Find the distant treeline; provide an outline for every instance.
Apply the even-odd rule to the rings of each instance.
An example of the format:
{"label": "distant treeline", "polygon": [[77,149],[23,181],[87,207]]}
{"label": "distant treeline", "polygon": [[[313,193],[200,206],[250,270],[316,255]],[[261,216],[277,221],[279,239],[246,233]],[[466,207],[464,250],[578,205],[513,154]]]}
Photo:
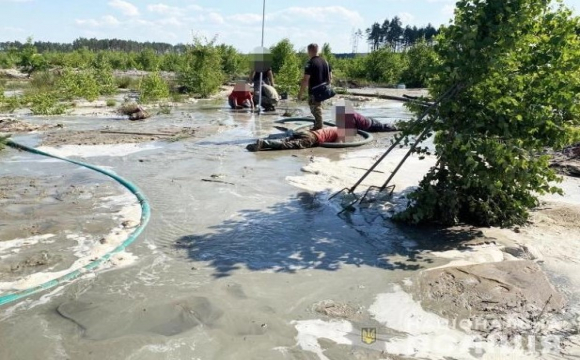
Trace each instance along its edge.
{"label": "distant treeline", "polygon": [[[92,51],[111,51],[134,52],[140,52],[146,50],[152,50],[159,54],[172,53],[184,53],[186,49],[185,44],[180,44],[174,45],[166,43],[154,42],[140,42],[129,40],[113,39],[79,38],[70,43],[64,43],[36,41],[32,43],[39,53],[54,52],[71,52],[76,50],[85,49]],[[11,49],[16,50],[20,50],[24,48],[26,44],[18,41],[12,42],[0,42],[0,51],[7,51]]]}
{"label": "distant treeline", "polygon": [[428,43],[432,43],[435,37],[438,35],[439,31],[430,24],[425,27],[418,28],[416,25],[412,27],[409,25],[404,26],[400,18],[396,16],[390,20],[386,18],[382,24],[376,22],[370,27],[366,29],[367,40],[371,46],[372,50],[376,50],[382,47],[388,47],[395,51],[400,51],[411,47],[423,39]]}

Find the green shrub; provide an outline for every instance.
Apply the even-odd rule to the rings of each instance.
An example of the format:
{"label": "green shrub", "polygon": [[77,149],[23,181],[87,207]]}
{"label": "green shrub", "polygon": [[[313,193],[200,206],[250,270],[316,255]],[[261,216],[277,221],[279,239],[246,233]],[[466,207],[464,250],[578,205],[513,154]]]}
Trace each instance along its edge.
{"label": "green shrub", "polygon": [[116,100],[112,99],[108,99],[106,102],[106,106],[108,107],[112,107],[116,106],[117,103]]}
{"label": "green shrub", "polygon": [[41,91],[49,91],[55,88],[58,78],[55,74],[49,71],[43,71],[32,74],[32,78],[30,82],[30,87],[36,90]]}
{"label": "green shrub", "polygon": [[217,92],[224,81],[225,77],[222,68],[222,60],[219,52],[214,44],[216,40],[202,42],[200,39],[194,38],[194,43],[187,48],[185,65],[178,74],[178,84],[184,87],[188,92],[200,95],[202,97],[207,97]]}
{"label": "green shrub", "polygon": [[70,100],[77,98],[84,98],[89,101],[93,101],[97,99],[100,93],[100,87],[91,71],[76,71],[69,69],[65,69],[57,84],[58,89],[60,92],[63,99]]}
{"label": "green shrub", "polygon": [[4,149],[6,145],[6,143],[8,139],[8,137],[4,136],[5,137],[1,136],[0,137],[0,151]]}
{"label": "green shrub", "polygon": [[[580,22],[567,8],[552,6],[549,1],[523,0],[482,1],[460,0],[457,4],[455,22],[441,32],[436,51],[440,61],[429,70],[431,95],[438,98],[459,84],[462,88],[454,97],[444,99],[437,108],[438,121],[434,122],[435,144],[439,165],[431,169],[415,192],[409,195],[410,202],[406,211],[398,214],[396,219],[415,224],[431,222],[450,225],[460,222],[481,226],[510,226],[525,223],[529,215],[529,210],[539,204],[538,195],[549,193],[562,193],[554,184],[559,178],[549,166],[549,158],[544,155],[546,148],[560,149],[574,139],[574,129],[580,125],[580,113],[577,96],[580,85],[580,38],[576,29],[580,28]],[[412,133],[417,135],[425,124],[419,124]]]}
{"label": "green shrub", "polygon": [[382,48],[372,52],[362,59],[364,60],[366,75],[365,77],[371,81],[383,84],[395,85],[399,83],[402,75],[407,66],[406,58],[403,54],[397,53],[387,48]]}
{"label": "green shrub", "polygon": [[138,80],[132,77],[128,76],[122,76],[124,77],[120,77],[116,78],[116,84],[118,88],[125,89],[137,89],[139,84]]}
{"label": "green shrub", "polygon": [[91,70],[93,76],[98,85],[100,95],[111,95],[116,92],[117,86],[111,69],[108,65],[97,68]]}
{"label": "green shrub", "polygon": [[272,71],[277,75],[281,70],[284,64],[289,57],[297,55],[293,45],[289,39],[285,38],[280,41],[275,45],[270,48],[272,59]]}
{"label": "green shrub", "polygon": [[1,102],[0,110],[4,112],[12,113],[17,109],[21,108],[23,104],[21,96],[7,96],[9,97],[4,97],[4,98]]}
{"label": "green shrub", "polygon": [[406,54],[408,61],[408,66],[404,71],[402,75],[402,82],[408,86],[406,87],[417,88],[422,88],[428,85],[430,71],[429,70],[430,67],[435,65],[437,61],[437,56],[433,46],[426,43],[426,41],[422,40],[414,45]]}
{"label": "green shrub", "polygon": [[295,54],[292,54],[287,57],[282,66],[279,72],[276,77],[276,87],[280,93],[286,93],[291,96],[295,96],[298,94],[300,87],[300,81],[302,73],[301,71],[301,67]]}
{"label": "green shrub", "polygon": [[140,94],[140,102],[146,102],[155,101],[168,98],[170,94],[169,93],[169,88],[167,83],[161,76],[159,72],[155,72],[142,78],[139,86]]}
{"label": "green shrub", "polygon": [[30,104],[30,108],[31,112],[35,115],[60,115],[65,113],[68,108],[67,105],[59,102],[58,95],[54,92],[45,92],[41,93],[36,93],[32,95],[28,96],[27,100]]}

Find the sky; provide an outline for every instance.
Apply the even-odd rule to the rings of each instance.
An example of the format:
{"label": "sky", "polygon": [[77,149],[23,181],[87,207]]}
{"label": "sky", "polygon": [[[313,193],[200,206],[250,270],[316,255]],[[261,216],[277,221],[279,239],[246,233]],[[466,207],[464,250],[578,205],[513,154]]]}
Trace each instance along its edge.
{"label": "sky", "polygon": [[[79,37],[96,38],[114,38],[141,41],[155,41],[175,44],[191,42],[193,35],[209,38],[218,37],[218,42],[235,46],[239,51],[250,52],[261,44],[262,0],[32,0],[0,0],[0,41],[26,40],[29,36],[38,41],[70,42]],[[284,38],[289,38],[298,50],[313,42],[321,44],[329,42],[334,53],[349,52],[353,50],[353,32],[358,28],[364,30],[375,22],[382,23],[384,19],[399,16],[405,25],[426,26],[429,22],[435,26],[448,23],[453,15],[455,0],[266,0],[266,16],[264,44],[267,48]],[[564,0],[564,3],[580,15],[580,0]],[[363,53],[369,49],[363,38],[356,49]]]}

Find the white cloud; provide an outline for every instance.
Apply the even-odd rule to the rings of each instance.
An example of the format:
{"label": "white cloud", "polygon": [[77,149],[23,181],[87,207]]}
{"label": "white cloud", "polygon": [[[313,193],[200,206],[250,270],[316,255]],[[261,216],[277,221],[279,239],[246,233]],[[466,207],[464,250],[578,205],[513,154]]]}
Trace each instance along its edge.
{"label": "white cloud", "polygon": [[238,23],[245,24],[253,24],[260,23],[262,20],[262,15],[249,13],[244,13],[246,14],[238,14],[232,15],[227,17],[227,20],[230,20]]}
{"label": "white cloud", "polygon": [[161,3],[157,4],[147,5],[147,11],[163,15],[176,16],[183,15],[183,9],[176,7],[171,6]]}
{"label": "white cloud", "polygon": [[407,12],[401,12],[403,13],[399,13],[398,15],[401,20],[403,24],[407,24],[411,23],[415,20],[415,16]]}
{"label": "white cloud", "polygon": [[210,21],[216,24],[221,24],[225,23],[225,18],[224,20],[223,16],[218,13],[214,12],[212,12],[208,14],[208,17]]}
{"label": "white cloud", "polygon": [[139,9],[134,5],[126,1],[120,0],[112,0],[108,2],[108,5],[121,11],[124,15],[129,16],[139,16],[140,14]]}
{"label": "white cloud", "polygon": [[441,11],[444,16],[449,17],[453,17],[455,9],[455,6],[453,5],[445,5],[442,9]]}
{"label": "white cloud", "polygon": [[75,22],[79,26],[96,28],[101,27],[114,27],[120,25],[120,21],[112,15],[107,15],[97,19],[76,19]]}

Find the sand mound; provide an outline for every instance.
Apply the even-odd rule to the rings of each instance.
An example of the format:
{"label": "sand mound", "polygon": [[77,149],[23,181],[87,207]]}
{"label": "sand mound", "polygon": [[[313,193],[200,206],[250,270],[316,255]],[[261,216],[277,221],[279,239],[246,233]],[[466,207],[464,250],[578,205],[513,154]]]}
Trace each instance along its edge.
{"label": "sand mound", "polygon": [[465,319],[469,321],[470,329],[464,330],[480,332],[487,337],[499,334],[510,337],[533,331],[538,334],[548,334],[562,330],[561,325],[556,324],[566,302],[565,298],[555,289],[539,266],[534,261],[505,261],[499,262],[457,267],[450,267],[425,271],[420,275],[415,293],[421,298],[421,303],[424,308],[451,320]]}

